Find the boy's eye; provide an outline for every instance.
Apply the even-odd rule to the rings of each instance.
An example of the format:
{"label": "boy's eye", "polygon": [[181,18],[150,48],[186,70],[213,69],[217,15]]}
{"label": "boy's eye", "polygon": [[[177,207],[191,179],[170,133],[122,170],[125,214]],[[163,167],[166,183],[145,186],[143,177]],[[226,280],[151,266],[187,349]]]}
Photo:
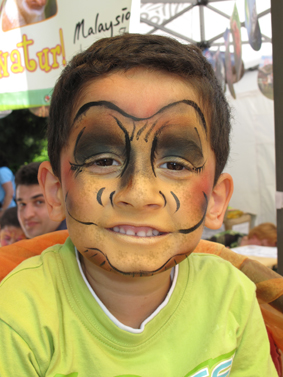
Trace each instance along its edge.
{"label": "boy's eye", "polygon": [[98,166],[106,166],[119,165],[117,161],[111,158],[102,158],[104,159],[100,159],[96,161],[95,160],[95,164]]}
{"label": "boy's eye", "polygon": [[170,170],[183,170],[184,168],[185,167],[180,164],[175,162],[168,162],[162,165],[161,167],[164,167],[162,166],[165,165],[166,168]]}
{"label": "boy's eye", "polygon": [[190,170],[190,168],[185,166],[184,165],[184,164],[177,162],[166,162],[160,165],[161,170],[162,169],[166,169],[176,171],[186,170],[184,169]]}
{"label": "boy's eye", "polygon": [[39,206],[43,204],[44,204],[46,203],[42,200],[38,200],[34,203],[38,206]]}

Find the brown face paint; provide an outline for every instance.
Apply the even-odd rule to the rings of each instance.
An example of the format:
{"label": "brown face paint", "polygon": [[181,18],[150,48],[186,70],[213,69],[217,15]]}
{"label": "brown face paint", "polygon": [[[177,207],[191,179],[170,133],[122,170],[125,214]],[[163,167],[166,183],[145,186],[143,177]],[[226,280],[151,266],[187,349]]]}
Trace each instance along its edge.
{"label": "brown face paint", "polygon": [[184,254],[178,254],[170,258],[161,266],[157,269],[149,271],[142,271],[144,270],[137,271],[133,271],[129,272],[121,270],[112,265],[107,255],[101,250],[97,248],[87,248],[87,249],[82,252],[85,253],[89,252],[89,250],[93,251],[94,253],[90,258],[95,258],[99,259],[97,265],[101,266],[100,267],[104,266],[104,269],[106,266],[106,269],[110,271],[114,271],[126,276],[134,276],[132,277],[138,276],[142,277],[143,276],[150,276],[155,274],[156,273],[164,271],[179,263],[188,256]]}
{"label": "brown face paint", "polygon": [[155,145],[155,149],[153,153],[160,155],[161,158],[164,158],[168,156],[173,157],[177,157],[182,158],[186,160],[191,163],[194,168],[198,168],[204,164],[204,159],[202,147],[200,139],[199,134],[195,132],[196,128],[193,130],[173,125],[170,125],[161,130],[158,135],[157,141]]}
{"label": "brown face paint", "polygon": [[[196,102],[189,100],[183,100],[170,103],[148,117],[140,118],[131,115],[109,101],[89,102],[80,107],[75,117],[73,134],[78,133],[73,144],[73,154],[69,154],[72,166],[80,169],[81,175],[71,178],[73,185],[84,192],[81,197],[71,183],[72,197],[77,200],[72,205],[76,210],[69,216],[79,224],[76,232],[80,238],[91,240],[83,252],[96,264],[109,271],[114,271],[128,275],[148,275],[163,271],[184,259],[189,252],[176,253],[168,258],[164,257],[162,263],[154,268],[123,269],[118,260],[127,260],[127,251],[130,257],[137,252],[136,259],[144,258],[143,253],[151,255],[147,260],[156,260],[155,255],[159,248],[149,246],[138,251],[139,247],[129,246],[122,240],[111,236],[111,227],[130,224],[141,226],[148,224],[152,227],[161,223],[168,224],[167,234],[172,234],[172,246],[184,242],[184,237],[192,233],[200,227],[204,219],[207,205],[203,209],[198,206],[201,201],[202,185],[196,182],[196,172],[206,161],[205,137],[207,130],[204,117]],[[160,221],[150,220],[151,218],[127,216],[125,212],[117,211],[117,198],[124,189],[131,190],[131,181],[138,174],[143,174],[146,182],[154,181],[158,197],[164,199],[161,203],[167,222],[163,220],[164,216],[160,216]],[[106,173],[97,173],[96,168],[92,168],[100,158],[105,158],[112,159],[116,157],[121,165],[112,176]],[[165,164],[172,160],[178,164],[187,161],[185,178],[180,179],[166,174],[172,169]],[[184,213],[188,210],[188,220],[194,225],[182,228],[185,218]],[[164,242],[164,251],[170,250],[169,241]],[[187,198],[185,191],[189,190],[192,199]],[[186,116],[186,106],[193,109]],[[161,170],[159,160],[166,167]],[[87,238],[81,236],[82,232],[86,232]],[[82,244],[78,250],[83,250]],[[173,172],[179,174],[178,169]],[[193,196],[199,198],[194,201]],[[172,217],[172,226],[169,220]],[[93,236],[93,231],[98,234]],[[162,176],[164,171],[166,178]],[[176,222],[174,216],[178,216]],[[180,229],[176,228],[177,223]]]}
{"label": "brown face paint", "polygon": [[207,135],[207,127],[205,119],[203,114],[201,110],[197,104],[193,101],[189,100],[180,100],[182,101],[177,101],[169,104],[161,108],[161,109],[151,116],[146,118],[140,118],[130,115],[117,106],[111,102],[107,101],[95,101],[87,103],[81,106],[74,118],[72,127],[80,117],[82,115],[86,113],[89,108],[98,106],[105,107],[111,110],[116,111],[126,118],[130,118],[134,121],[147,120],[152,118],[157,115],[162,113],[171,107],[173,107],[179,104],[185,104],[194,108],[198,116],[199,116],[200,122],[204,129]]}

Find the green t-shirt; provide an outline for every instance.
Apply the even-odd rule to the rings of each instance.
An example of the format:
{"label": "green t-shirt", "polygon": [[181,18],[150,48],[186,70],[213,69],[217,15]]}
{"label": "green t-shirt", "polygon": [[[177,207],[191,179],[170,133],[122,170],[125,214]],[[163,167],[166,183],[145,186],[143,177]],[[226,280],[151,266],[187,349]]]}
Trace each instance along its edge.
{"label": "green t-shirt", "polygon": [[135,377],[227,377],[229,373],[233,377],[273,377],[277,376],[274,366],[269,354],[269,344],[264,324],[255,296],[255,286],[239,271],[230,264],[217,257],[203,254],[193,254],[180,264],[176,285],[167,305],[145,325],[145,330],[137,335],[118,328],[103,311],[87,287],[80,273],[76,259],[73,245],[69,238],[64,245],[57,245],[48,249],[39,256],[25,261],[3,280],[0,286],[0,377],[7,377]]}

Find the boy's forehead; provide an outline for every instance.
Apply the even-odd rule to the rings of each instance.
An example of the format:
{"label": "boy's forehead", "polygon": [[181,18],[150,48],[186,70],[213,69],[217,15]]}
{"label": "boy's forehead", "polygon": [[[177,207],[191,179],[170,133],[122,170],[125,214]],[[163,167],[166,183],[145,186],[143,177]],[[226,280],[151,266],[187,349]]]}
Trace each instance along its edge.
{"label": "boy's forehead", "polygon": [[104,100],[112,103],[133,116],[139,118],[148,118],[158,112],[161,108],[177,101],[188,99],[200,105],[200,100],[197,92],[188,81],[181,77],[176,75],[161,71],[150,70],[143,68],[136,68],[125,71],[120,71],[103,76],[92,80],[83,86],[77,99],[72,116],[72,122],[73,122],[80,108],[84,105],[90,102]]}

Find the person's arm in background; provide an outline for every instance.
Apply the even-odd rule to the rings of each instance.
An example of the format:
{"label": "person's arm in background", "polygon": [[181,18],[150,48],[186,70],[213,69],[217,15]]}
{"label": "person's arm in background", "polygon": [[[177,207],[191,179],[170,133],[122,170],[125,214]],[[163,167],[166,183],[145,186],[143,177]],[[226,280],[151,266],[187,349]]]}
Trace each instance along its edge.
{"label": "person's arm in background", "polygon": [[10,204],[13,199],[14,195],[14,191],[13,186],[11,181],[8,182],[4,183],[3,182],[2,187],[5,192],[5,196],[3,201],[0,213],[0,217],[1,217],[4,211],[8,208]]}

